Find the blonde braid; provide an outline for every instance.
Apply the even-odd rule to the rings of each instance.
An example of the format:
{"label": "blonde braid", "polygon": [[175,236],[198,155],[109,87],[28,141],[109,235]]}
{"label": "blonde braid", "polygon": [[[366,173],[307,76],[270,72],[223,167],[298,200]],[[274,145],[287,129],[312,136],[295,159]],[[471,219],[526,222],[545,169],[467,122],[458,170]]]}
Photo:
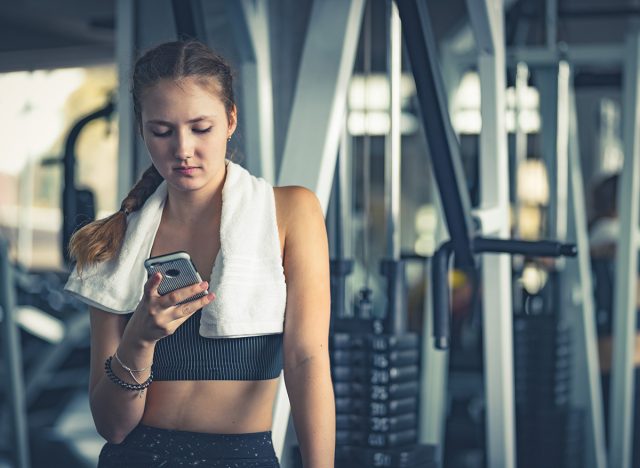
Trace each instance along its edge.
{"label": "blonde braid", "polygon": [[140,209],[149,197],[164,180],[153,165],[145,171],[145,172],[123,201],[120,210],[109,217],[92,222],[74,233],[69,244],[69,250],[71,258],[76,260],[78,271],[82,271],[84,267],[112,259],[118,254],[122,245],[126,231],[127,224],[126,219],[127,215]]}

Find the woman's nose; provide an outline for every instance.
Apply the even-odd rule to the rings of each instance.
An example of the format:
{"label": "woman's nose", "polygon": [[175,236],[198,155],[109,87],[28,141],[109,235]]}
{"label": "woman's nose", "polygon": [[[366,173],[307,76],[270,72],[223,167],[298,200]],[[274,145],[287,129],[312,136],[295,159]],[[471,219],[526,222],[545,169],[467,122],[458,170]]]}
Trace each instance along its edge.
{"label": "woman's nose", "polygon": [[175,143],[174,156],[178,159],[185,159],[194,155],[194,146],[193,141],[191,137],[188,132],[182,131],[178,131],[176,134],[176,139]]}

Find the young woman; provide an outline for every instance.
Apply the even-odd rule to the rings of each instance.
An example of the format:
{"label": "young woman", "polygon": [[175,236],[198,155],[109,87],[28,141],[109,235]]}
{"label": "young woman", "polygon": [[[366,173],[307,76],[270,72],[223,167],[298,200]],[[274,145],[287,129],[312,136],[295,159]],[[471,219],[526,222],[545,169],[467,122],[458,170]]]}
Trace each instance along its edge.
{"label": "young woman", "polygon": [[[279,467],[271,441],[272,410],[279,373],[283,370],[295,425],[305,467],[333,467],[335,432],[335,413],[328,354],[329,298],[328,249],[323,215],[315,194],[301,187],[272,187],[227,159],[227,144],[236,129],[237,117],[230,71],[224,60],[198,41],[164,43],[146,53],[135,64],[132,89],[136,119],[153,164],[124,200],[118,213],[84,227],[72,238],[70,250],[77,262],[66,287],[90,305],[91,323],[90,404],[97,430],[107,441],[100,455],[99,466],[204,466]],[[146,258],[178,251],[188,252],[204,282],[162,296],[157,291],[163,275],[148,277],[143,264]],[[207,289],[210,293],[195,301],[175,305]]]}

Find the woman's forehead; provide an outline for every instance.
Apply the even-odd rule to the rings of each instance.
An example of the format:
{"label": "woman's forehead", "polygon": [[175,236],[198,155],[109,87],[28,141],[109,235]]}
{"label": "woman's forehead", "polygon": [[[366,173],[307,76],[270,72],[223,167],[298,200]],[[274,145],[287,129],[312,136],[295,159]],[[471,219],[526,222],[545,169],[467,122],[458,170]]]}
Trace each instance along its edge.
{"label": "woman's forehead", "polygon": [[224,110],[224,104],[211,86],[206,86],[194,79],[187,79],[179,81],[163,80],[148,88],[141,98],[142,112],[145,116],[145,120],[150,119],[162,119],[164,114],[181,115],[189,120],[199,116],[217,114],[220,110]]}

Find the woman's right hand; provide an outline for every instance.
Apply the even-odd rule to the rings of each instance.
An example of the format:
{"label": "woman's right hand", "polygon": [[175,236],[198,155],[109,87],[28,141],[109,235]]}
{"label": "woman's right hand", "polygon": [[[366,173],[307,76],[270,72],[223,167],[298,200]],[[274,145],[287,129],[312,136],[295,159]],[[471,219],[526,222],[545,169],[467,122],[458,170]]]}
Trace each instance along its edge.
{"label": "woman's right hand", "polygon": [[204,281],[198,284],[185,287],[164,295],[158,294],[158,287],[162,279],[161,273],[157,272],[145,282],[143,296],[127,326],[125,334],[142,344],[152,344],[165,337],[174,333],[178,327],[194,313],[209,303],[215,298],[215,294],[211,292],[201,298],[179,305],[175,305],[186,299],[204,291],[208,288],[208,282]]}

